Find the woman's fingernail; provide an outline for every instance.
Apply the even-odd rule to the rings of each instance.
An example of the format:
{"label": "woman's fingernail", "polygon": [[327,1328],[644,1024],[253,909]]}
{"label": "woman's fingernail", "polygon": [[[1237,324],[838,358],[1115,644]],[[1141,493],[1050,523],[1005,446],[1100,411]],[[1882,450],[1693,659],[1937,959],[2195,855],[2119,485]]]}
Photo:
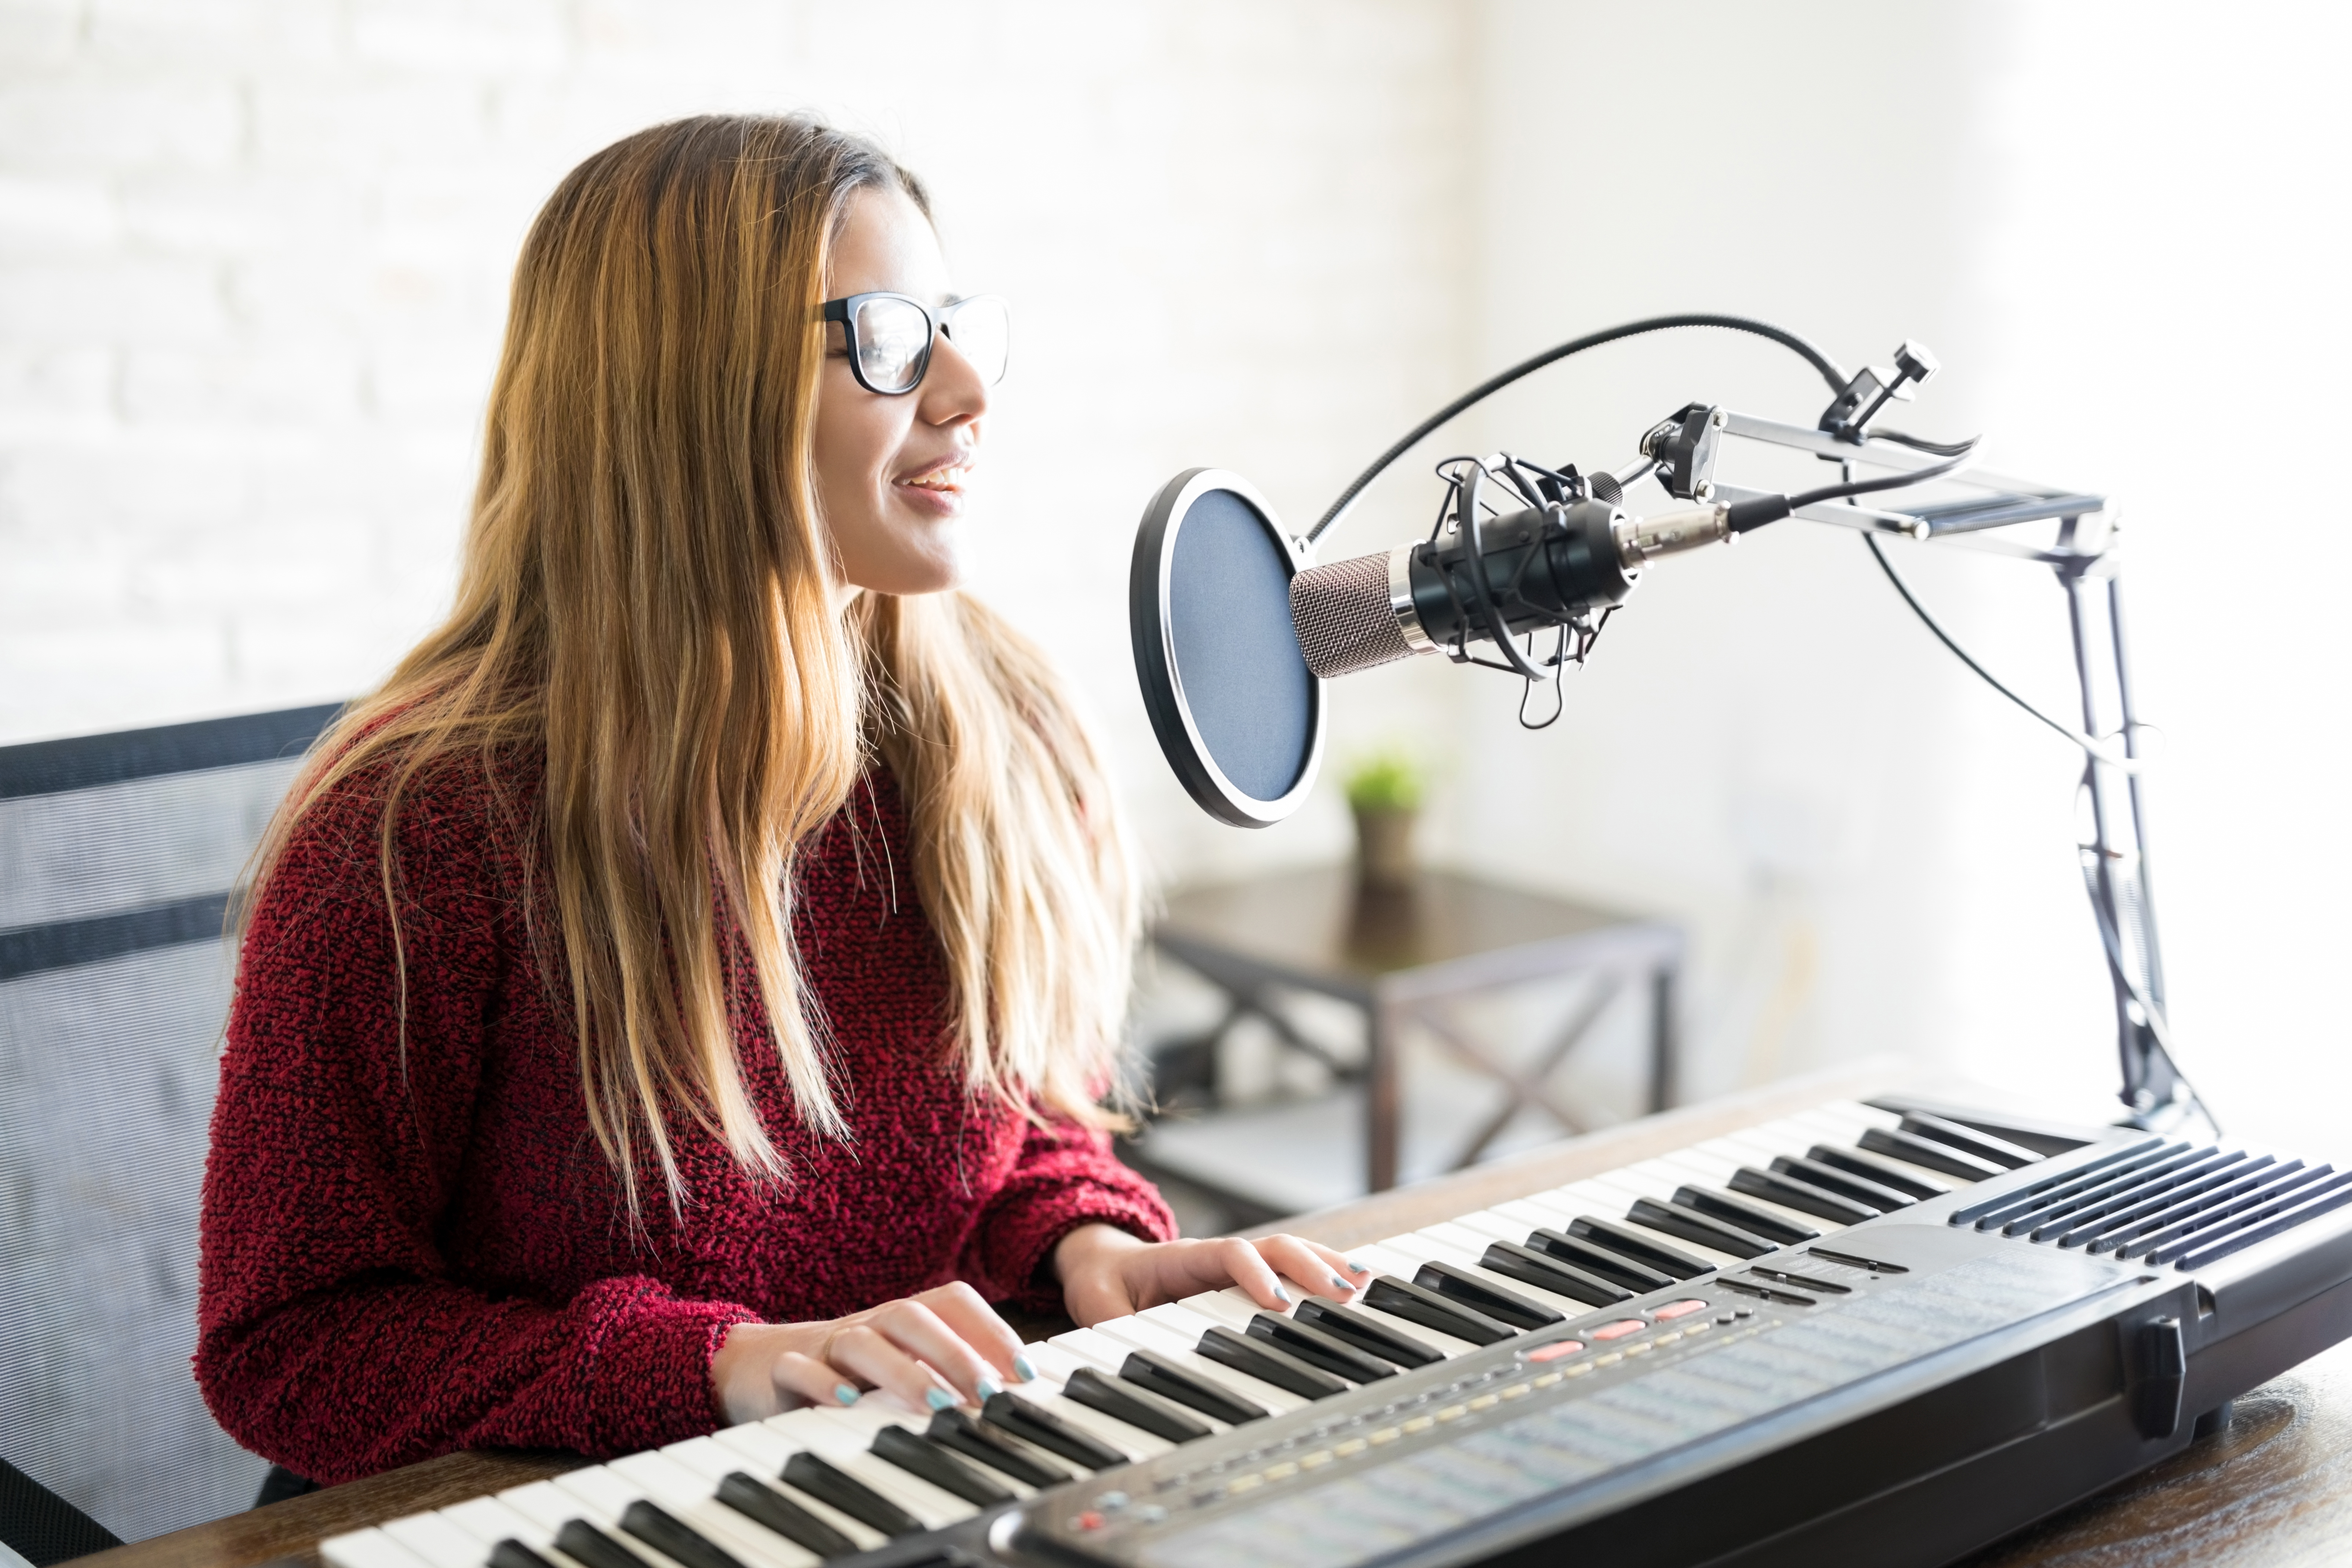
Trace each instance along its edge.
{"label": "woman's fingernail", "polygon": [[1038,1375],[1034,1365],[1024,1354],[1016,1352],[1013,1362],[1013,1367],[1016,1376],[1024,1381],[1034,1381]]}
{"label": "woman's fingernail", "polygon": [[1274,1291],[1279,1302],[1288,1303],[1292,1299],[1286,1288],[1277,1282],[1274,1288]]}
{"label": "woman's fingernail", "polygon": [[1331,1284],[1342,1289],[1352,1290],[1354,1287],[1349,1281],[1335,1274],[1330,1277]]}
{"label": "woman's fingernail", "polygon": [[856,1405],[859,1397],[858,1390],[845,1384],[837,1384],[834,1391],[835,1396],[839,1403],[845,1405]]}
{"label": "woman's fingernail", "polygon": [[1002,1387],[992,1376],[982,1373],[976,1379],[975,1387],[982,1401],[1003,1392]]}
{"label": "woman's fingernail", "polygon": [[1349,1259],[1346,1264],[1349,1271],[1360,1275],[1370,1272],[1368,1266],[1352,1259]]}
{"label": "woman's fingernail", "polygon": [[927,1391],[925,1397],[929,1408],[935,1412],[945,1410],[954,1405],[956,1402],[953,1395],[941,1389],[934,1387]]}

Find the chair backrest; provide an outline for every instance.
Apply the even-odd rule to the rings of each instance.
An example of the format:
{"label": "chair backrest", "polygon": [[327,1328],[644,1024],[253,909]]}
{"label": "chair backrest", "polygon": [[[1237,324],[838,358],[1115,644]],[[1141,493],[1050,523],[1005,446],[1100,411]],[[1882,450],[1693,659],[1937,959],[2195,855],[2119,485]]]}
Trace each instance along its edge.
{"label": "chair backrest", "polygon": [[268,1465],[237,1447],[210,1418],[193,1379],[200,1187],[234,961],[223,931],[230,890],[309,746],[338,710],[328,706],[0,748],[0,1457],[128,1542],[250,1507]]}

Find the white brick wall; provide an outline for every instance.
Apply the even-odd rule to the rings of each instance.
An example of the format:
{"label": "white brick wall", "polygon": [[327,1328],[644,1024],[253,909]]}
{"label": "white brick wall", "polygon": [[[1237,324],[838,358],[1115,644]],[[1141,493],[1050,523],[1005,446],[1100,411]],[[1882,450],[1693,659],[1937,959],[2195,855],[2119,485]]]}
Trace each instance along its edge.
{"label": "white brick wall", "polygon": [[[1161,478],[1194,461],[1252,470],[1303,521],[1370,448],[1457,382],[1465,265],[1449,238],[1465,210],[1466,17],[1436,0],[1248,5],[619,3],[376,4],[370,0],[0,0],[0,741],[348,695],[373,680],[444,604],[514,250],[538,203],[569,165],[617,135],[664,117],[709,109],[815,107],[886,140],[936,185],[953,256],[966,277],[1015,298],[1020,364],[995,424],[983,587],[1081,671],[1167,859],[1227,861],[1270,847],[1212,829],[1165,783],[1128,677],[1122,586],[1134,518]],[[1276,852],[1328,852],[1339,827],[1328,808]]]}

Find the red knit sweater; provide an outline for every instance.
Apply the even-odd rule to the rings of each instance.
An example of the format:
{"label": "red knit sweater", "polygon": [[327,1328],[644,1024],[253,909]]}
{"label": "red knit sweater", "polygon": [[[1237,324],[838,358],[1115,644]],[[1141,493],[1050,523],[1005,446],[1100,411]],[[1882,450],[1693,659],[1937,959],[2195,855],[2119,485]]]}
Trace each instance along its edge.
{"label": "red knit sweater", "polygon": [[1104,1220],[1155,1240],[1174,1233],[1159,1194],[1116,1162],[1102,1137],[973,1102],[942,1057],[948,985],[937,939],[913,896],[905,817],[891,777],[877,768],[856,801],[805,849],[795,933],[806,979],[835,1038],[848,1141],[814,1138],[798,1121],[763,1022],[738,1024],[739,1050],[751,1095],[793,1171],[782,1188],[748,1180],[716,1141],[678,1118],[669,1124],[690,1196],[679,1218],[651,1174],[641,1236],[633,1241],[612,1173],[587,1128],[575,1045],[527,938],[516,837],[478,775],[457,771],[404,797],[397,835],[408,982],[405,1057],[395,1027],[397,983],[375,847],[381,800],[359,788],[306,817],[251,919],[227,1039],[205,1188],[197,1377],[215,1416],[247,1447],[320,1481],[341,1481],[469,1446],[555,1447],[603,1457],[665,1444],[714,1428],[708,1363],[732,1323],[829,1318],[961,1278],[992,1300],[1058,1307],[1045,1265],[1054,1244],[1078,1224]]}

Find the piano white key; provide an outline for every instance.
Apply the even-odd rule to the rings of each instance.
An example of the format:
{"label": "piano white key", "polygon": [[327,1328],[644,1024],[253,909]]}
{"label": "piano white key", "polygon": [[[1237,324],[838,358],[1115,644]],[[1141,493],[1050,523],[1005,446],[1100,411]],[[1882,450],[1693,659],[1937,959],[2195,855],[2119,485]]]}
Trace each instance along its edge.
{"label": "piano white key", "polygon": [[[1284,1316],[1294,1316],[1299,1300],[1295,1298],[1291,1302],[1269,1308],[1261,1305],[1246,1291],[1236,1286],[1231,1286],[1217,1293],[1234,1306],[1249,1309],[1253,1313],[1259,1311],[1268,1311]],[[1370,1281],[1370,1274],[1359,1277],[1359,1284]]]}
{"label": "piano white key", "polygon": [[1043,1379],[1064,1385],[1079,1368],[1087,1364],[1064,1349],[1048,1342],[1036,1342],[1024,1347],[1024,1351]]}
{"label": "piano white key", "polygon": [[1686,1178],[1681,1174],[1681,1168],[1668,1156],[1658,1156],[1625,1169],[1616,1184],[1622,1187],[1638,1188],[1643,1195],[1661,1199],[1670,1195],[1673,1187]]}
{"label": "piano white key", "polygon": [[1574,1191],[1577,1196],[1570,1216],[1587,1215],[1620,1222],[1636,1200],[1650,1194],[1638,1186],[1603,1178],[1578,1184]]}
{"label": "piano white key", "polygon": [[1858,1105],[1818,1108],[1790,1119],[1814,1134],[1813,1140],[1852,1143],[1865,1131],[1874,1127],[1891,1129],[1899,1124],[1900,1117]]}
{"label": "piano white key", "polygon": [[1188,1345],[1197,1343],[1202,1334],[1212,1328],[1223,1326],[1216,1318],[1205,1317],[1176,1301],[1156,1305],[1135,1315],[1142,1321],[1155,1323],[1184,1338]]}
{"label": "piano white key", "polygon": [[1483,1243],[1497,1241],[1523,1244],[1533,1226],[1504,1217],[1496,1210],[1475,1212],[1458,1216],[1450,1223],[1479,1237]]}
{"label": "piano white key", "polygon": [[386,1534],[383,1530],[373,1528],[322,1540],[319,1548],[321,1558],[332,1568],[435,1568],[432,1564]]}
{"label": "piano white key", "polygon": [[1054,1337],[1050,1342],[1107,1376],[1117,1376],[1129,1352],[1129,1347],[1102,1333],[1098,1328],[1082,1328]]}
{"label": "piano white key", "polygon": [[1396,1253],[1379,1244],[1372,1244],[1355,1248],[1355,1256],[1370,1266],[1373,1275],[1389,1274],[1409,1280],[1418,1265],[1418,1259]]}
{"label": "piano white key", "polygon": [[1276,1415],[1304,1407],[1310,1401],[1199,1355],[1182,1336],[1135,1316],[1108,1321],[1097,1326],[1107,1335],[1157,1354],[1213,1385],[1223,1387]]}
{"label": "piano white key", "polygon": [[[716,1499],[716,1485],[662,1451],[646,1451],[615,1459],[604,1468],[690,1528],[744,1561],[748,1568],[806,1568],[807,1552]],[[627,1538],[633,1550],[643,1544],[634,1537]],[[882,1538],[873,1531],[877,1545]]]}
{"label": "piano white key", "polygon": [[480,1542],[486,1552],[499,1542],[510,1538],[544,1553],[549,1550],[552,1532],[507,1505],[494,1495],[473,1499],[438,1510],[441,1517]]}
{"label": "piano white key", "polygon": [[[1556,1228],[1567,1215],[1554,1205],[1531,1199],[1513,1199],[1497,1205],[1486,1213],[1522,1226],[1528,1233],[1538,1228]],[[1525,1235],[1509,1238],[1524,1244]]]}
{"label": "piano white key", "polygon": [[556,1487],[553,1482],[542,1480],[510,1489],[496,1495],[496,1500],[545,1531],[551,1536],[570,1520],[585,1516],[579,1500]]}
{"label": "piano white key", "polygon": [[1689,1183],[1713,1186],[1722,1185],[1743,1161],[1710,1157],[1690,1149],[1660,1157],[1656,1163],[1664,1175],[1661,1178],[1675,1184]]}
{"label": "piano white key", "polygon": [[1202,1317],[1239,1332],[1245,1332],[1249,1322],[1262,1309],[1244,1294],[1240,1300],[1234,1300],[1234,1292],[1221,1290],[1203,1292],[1183,1299],[1180,1304]]}
{"label": "piano white key", "polygon": [[1735,1164],[1766,1164],[1773,1155],[1802,1152],[1777,1145],[1770,1141],[1743,1133],[1733,1133],[1693,1146],[1693,1152]]}
{"label": "piano white key", "polygon": [[422,1513],[389,1521],[381,1527],[385,1534],[435,1568],[479,1568],[487,1561],[489,1546],[436,1513]]}

